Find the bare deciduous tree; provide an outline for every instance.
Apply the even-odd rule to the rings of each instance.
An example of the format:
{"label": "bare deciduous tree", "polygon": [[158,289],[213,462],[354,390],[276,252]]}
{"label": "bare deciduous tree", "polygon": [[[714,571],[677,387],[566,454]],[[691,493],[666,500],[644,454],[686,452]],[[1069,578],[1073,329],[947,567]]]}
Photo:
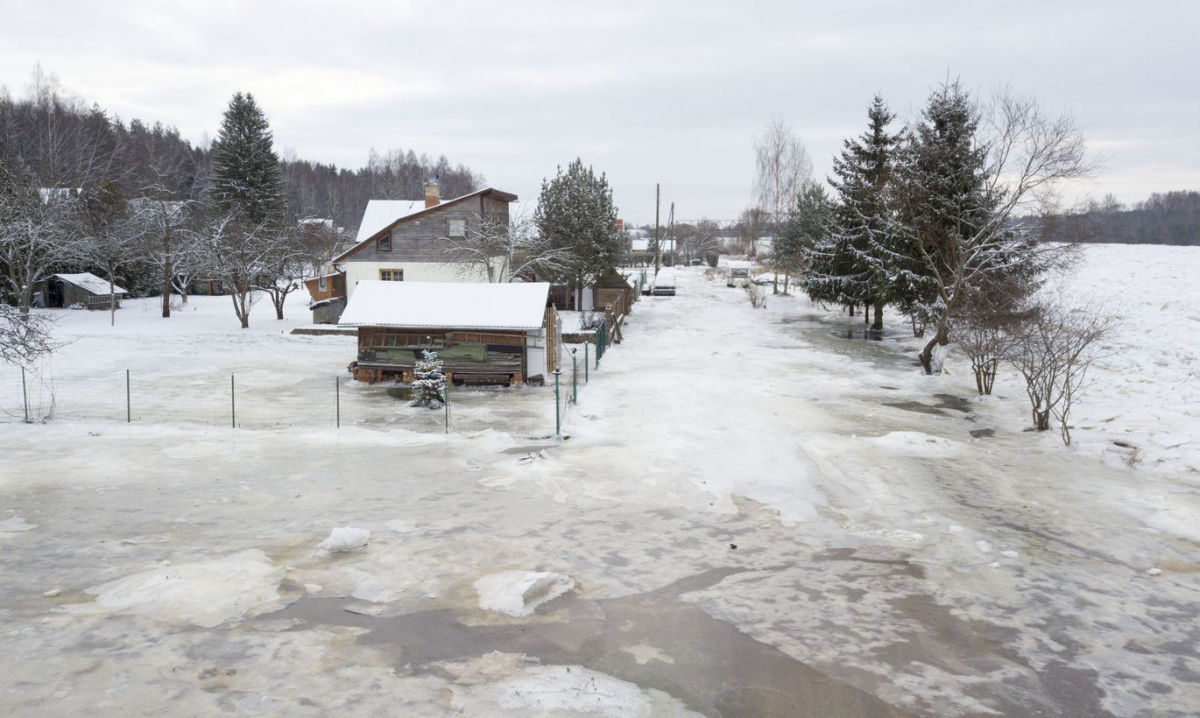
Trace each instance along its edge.
{"label": "bare deciduous tree", "polygon": [[264,224],[254,225],[243,219],[237,211],[223,211],[209,203],[195,213],[191,230],[197,242],[198,256],[204,269],[223,282],[229,289],[235,312],[242,328],[248,328],[250,311],[258,298],[255,293],[258,278],[264,272],[275,246],[270,236],[271,226]]}
{"label": "bare deciduous tree", "polygon": [[555,246],[539,233],[532,217],[515,209],[506,217],[476,216],[466,223],[464,237],[443,237],[443,255],[447,261],[457,264],[462,272],[474,276],[485,275],[490,283],[509,282],[532,275],[539,277],[550,276],[566,271],[573,255],[570,246]]}
{"label": "bare deciduous tree", "polygon": [[0,303],[0,361],[20,366],[29,366],[42,355],[50,353],[54,347],[49,331],[49,318],[43,314],[22,314],[17,309],[6,304]]}
{"label": "bare deciduous tree", "polygon": [[1117,326],[1117,320],[1112,316],[1100,313],[1089,307],[1069,309],[1057,303],[1046,303],[1035,309],[1010,354],[1010,361],[1024,379],[1034,427],[1038,431],[1049,430],[1051,416],[1059,420],[1062,439],[1069,446],[1071,439],[1069,422],[1071,410],[1087,385],[1089,371],[1094,362],[1109,352],[1100,342]]}
{"label": "bare deciduous tree", "polygon": [[[777,236],[795,199],[804,187],[812,181],[812,162],[803,144],[781,119],[775,118],[769,124],[763,135],[755,141],[756,168],[753,193],[758,204],[770,213],[772,235]],[[778,293],[778,268],[775,272],[774,293]]]}
{"label": "bare deciduous tree", "polygon": [[64,189],[40,189],[24,184],[14,183],[0,189],[0,264],[4,269],[5,293],[16,299],[22,314],[28,314],[31,305],[34,285],[48,278],[59,266],[78,259],[73,252],[72,214],[76,200],[71,191]]}

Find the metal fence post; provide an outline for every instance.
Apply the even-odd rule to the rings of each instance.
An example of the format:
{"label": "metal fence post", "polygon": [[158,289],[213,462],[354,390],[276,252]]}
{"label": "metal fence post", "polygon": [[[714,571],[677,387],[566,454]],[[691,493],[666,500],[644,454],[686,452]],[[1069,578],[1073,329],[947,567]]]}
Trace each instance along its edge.
{"label": "metal fence post", "polygon": [[335,376],[335,402],[336,428],[340,428],[340,381],[339,377]]}
{"label": "metal fence post", "polygon": [[127,423],[131,423],[131,399],[130,376],[130,370],[126,369],[127,409]]}
{"label": "metal fence post", "polygon": [[449,434],[450,412],[449,396],[450,390],[450,382],[445,382],[443,386],[443,395],[445,412],[444,416],[445,424],[445,433]]}
{"label": "metal fence post", "polygon": [[555,377],[555,403],[556,425],[556,436],[561,436],[561,408],[559,390],[559,383],[560,371],[556,369],[553,373]]}
{"label": "metal fence post", "polygon": [[574,348],[572,351],[572,378],[573,382],[572,393],[572,403],[577,404],[578,400],[577,364],[577,359]]}
{"label": "metal fence post", "polygon": [[26,379],[26,372],[24,366],[21,367],[23,397],[25,422],[29,424],[29,409]]}
{"label": "metal fence post", "polygon": [[231,428],[236,428],[236,411],[235,388],[235,383],[234,374],[231,373]]}
{"label": "metal fence post", "polygon": [[584,345],[585,353],[585,360],[584,364],[585,370],[585,386],[589,380],[590,369],[589,371],[589,344],[585,343]]}

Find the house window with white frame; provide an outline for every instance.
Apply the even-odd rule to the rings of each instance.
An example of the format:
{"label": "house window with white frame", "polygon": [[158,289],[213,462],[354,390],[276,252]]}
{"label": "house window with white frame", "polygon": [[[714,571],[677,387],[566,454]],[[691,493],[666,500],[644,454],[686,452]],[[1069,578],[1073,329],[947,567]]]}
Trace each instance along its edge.
{"label": "house window with white frame", "polygon": [[403,281],[403,277],[404,273],[403,269],[379,269],[379,278],[383,281]]}
{"label": "house window with white frame", "polygon": [[448,237],[455,238],[464,238],[466,234],[466,221],[463,219],[448,219]]}

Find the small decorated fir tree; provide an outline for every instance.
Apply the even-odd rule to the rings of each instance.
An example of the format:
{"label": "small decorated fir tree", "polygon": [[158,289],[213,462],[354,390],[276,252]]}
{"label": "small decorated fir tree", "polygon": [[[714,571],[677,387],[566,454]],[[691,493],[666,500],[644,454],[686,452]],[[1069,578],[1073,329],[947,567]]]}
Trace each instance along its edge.
{"label": "small decorated fir tree", "polygon": [[445,403],[445,378],[442,367],[443,363],[436,352],[422,351],[422,359],[417,362],[414,368],[416,378],[411,385],[413,390],[413,399],[410,405],[416,407],[423,406],[432,409],[440,409]]}

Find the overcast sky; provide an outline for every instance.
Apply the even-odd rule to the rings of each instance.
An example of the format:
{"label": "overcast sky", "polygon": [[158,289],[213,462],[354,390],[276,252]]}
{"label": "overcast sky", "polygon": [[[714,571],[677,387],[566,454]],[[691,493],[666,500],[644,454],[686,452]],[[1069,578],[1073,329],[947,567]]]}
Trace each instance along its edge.
{"label": "overcast sky", "polygon": [[306,158],[351,167],[363,165],[369,149],[408,148],[467,164],[496,186],[532,200],[542,179],[577,156],[609,175],[622,216],[637,223],[654,221],[654,184],[661,181],[665,205],[674,200],[678,218],[732,218],[750,202],[754,138],[774,115],[788,123],[809,148],[819,178],[825,176],[842,137],[862,131],[868,101],[879,90],[904,121],[916,114],[931,88],[950,76],[983,94],[1005,84],[1075,116],[1106,167],[1084,191],[1135,202],[1156,191],[1200,188],[1200,2],[817,2],[436,2],[120,2],[1,1],[0,83],[22,96],[35,62],[57,75],[69,90],[121,116],[174,124],[190,140],[215,135],[222,112],[236,89],[254,93],[271,121],[277,146]]}

